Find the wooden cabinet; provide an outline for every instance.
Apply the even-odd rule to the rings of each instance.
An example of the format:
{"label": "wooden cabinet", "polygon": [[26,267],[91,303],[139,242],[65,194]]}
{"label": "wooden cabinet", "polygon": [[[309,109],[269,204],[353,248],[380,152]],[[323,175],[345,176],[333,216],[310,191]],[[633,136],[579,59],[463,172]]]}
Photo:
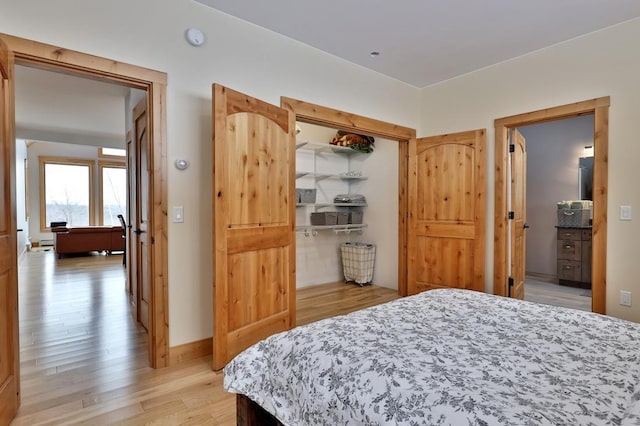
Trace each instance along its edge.
{"label": "wooden cabinet", "polygon": [[587,288],[591,288],[591,257],[592,247],[591,228],[581,228],[557,227],[557,275],[560,284],[578,287]]}

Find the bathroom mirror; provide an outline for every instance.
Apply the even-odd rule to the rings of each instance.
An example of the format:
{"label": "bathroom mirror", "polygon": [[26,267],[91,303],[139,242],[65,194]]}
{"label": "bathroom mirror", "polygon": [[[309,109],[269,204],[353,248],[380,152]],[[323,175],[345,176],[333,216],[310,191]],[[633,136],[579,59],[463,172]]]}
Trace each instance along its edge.
{"label": "bathroom mirror", "polygon": [[593,200],[593,157],[579,157],[579,172],[578,179],[579,193],[578,195],[580,200]]}

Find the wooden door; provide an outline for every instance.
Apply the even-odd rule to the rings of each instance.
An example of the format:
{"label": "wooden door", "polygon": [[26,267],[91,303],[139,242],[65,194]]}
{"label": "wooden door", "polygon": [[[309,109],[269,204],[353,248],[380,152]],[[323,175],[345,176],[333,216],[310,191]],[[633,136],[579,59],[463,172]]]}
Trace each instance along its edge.
{"label": "wooden door", "polygon": [[235,355],[252,344],[274,333],[289,329],[295,324],[295,116],[289,110],[280,108],[218,85],[213,85],[213,139],[214,277],[214,348],[213,369],[219,370]]}
{"label": "wooden door", "polygon": [[509,214],[510,232],[510,272],[508,295],[515,298],[524,299],[525,284],[526,238],[526,140],[517,129],[511,129],[510,166],[510,177],[511,190]]}
{"label": "wooden door", "polygon": [[17,411],[20,402],[19,391],[19,354],[17,256],[15,174],[15,134],[13,76],[14,69],[13,54],[2,40],[0,40],[0,173],[2,180],[0,187],[0,197],[2,204],[0,211],[0,373],[0,425],[10,424]]}
{"label": "wooden door", "polygon": [[486,156],[485,152],[486,130],[476,130],[458,133],[410,140],[409,145],[409,178],[408,189],[409,199],[408,252],[408,293],[413,294],[436,288],[458,288],[484,291],[485,233],[485,186]]}
{"label": "wooden door", "polygon": [[149,215],[150,209],[149,192],[150,176],[149,157],[150,153],[147,126],[147,98],[145,97],[134,107],[133,118],[134,122],[136,163],[135,182],[136,203],[135,228],[134,232],[135,236],[136,266],[137,275],[136,280],[137,284],[136,288],[138,320],[148,332],[149,330],[149,308],[151,304],[150,297],[149,255],[150,250],[149,243]]}
{"label": "wooden door", "polygon": [[136,244],[137,238],[132,230],[138,228],[133,226],[136,222],[137,188],[136,159],[136,145],[130,132],[127,139],[127,204],[128,208],[125,216],[127,225],[126,234],[126,252],[127,286],[132,313],[135,320],[138,321],[137,284],[137,270],[136,266],[137,255]]}

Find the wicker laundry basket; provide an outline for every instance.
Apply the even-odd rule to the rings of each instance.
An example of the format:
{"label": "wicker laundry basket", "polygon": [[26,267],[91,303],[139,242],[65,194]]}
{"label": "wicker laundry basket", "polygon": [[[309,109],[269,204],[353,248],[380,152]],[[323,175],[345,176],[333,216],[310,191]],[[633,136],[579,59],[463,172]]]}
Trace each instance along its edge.
{"label": "wicker laundry basket", "polygon": [[346,242],[341,245],[341,250],[344,278],[346,282],[353,281],[361,285],[371,283],[373,277],[375,258],[376,248],[375,244],[357,243]]}

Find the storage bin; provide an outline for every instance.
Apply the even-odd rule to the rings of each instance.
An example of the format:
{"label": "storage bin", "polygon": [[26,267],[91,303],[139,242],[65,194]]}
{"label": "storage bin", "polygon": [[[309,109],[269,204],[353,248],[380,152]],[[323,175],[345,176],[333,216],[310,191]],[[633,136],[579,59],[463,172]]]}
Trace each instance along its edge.
{"label": "storage bin", "polygon": [[349,212],[349,216],[348,223],[351,224],[362,224],[363,222],[363,212],[354,210]]}
{"label": "storage bin", "polygon": [[315,212],[310,214],[310,219],[311,225],[315,226],[336,225],[337,223],[337,212]]}
{"label": "storage bin", "polygon": [[558,226],[575,227],[588,226],[590,221],[591,211],[590,209],[557,209]]}
{"label": "storage bin", "polygon": [[373,244],[347,242],[341,245],[341,250],[344,278],[346,282],[353,281],[361,285],[372,282],[375,260],[376,246]]}
{"label": "storage bin", "polygon": [[316,189],[304,188],[296,188],[296,203],[312,204],[316,202]]}
{"label": "storage bin", "polygon": [[348,212],[337,212],[337,225],[346,225],[348,224],[349,214]]}

